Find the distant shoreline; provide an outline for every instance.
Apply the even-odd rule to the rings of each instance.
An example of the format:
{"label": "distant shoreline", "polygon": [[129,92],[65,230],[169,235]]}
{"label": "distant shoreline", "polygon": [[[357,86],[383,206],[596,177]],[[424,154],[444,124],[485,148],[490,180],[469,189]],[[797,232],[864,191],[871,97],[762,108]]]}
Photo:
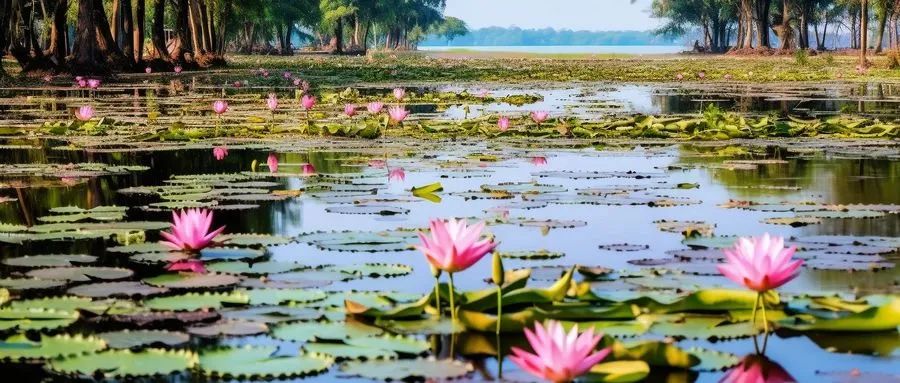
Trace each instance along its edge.
{"label": "distant shoreline", "polygon": [[419,51],[443,53],[476,53],[517,54],[549,54],[554,55],[559,54],[563,55],[574,54],[608,54],[641,55],[676,54],[689,50],[687,46],[679,45],[508,45],[478,46],[428,45],[418,47]]}

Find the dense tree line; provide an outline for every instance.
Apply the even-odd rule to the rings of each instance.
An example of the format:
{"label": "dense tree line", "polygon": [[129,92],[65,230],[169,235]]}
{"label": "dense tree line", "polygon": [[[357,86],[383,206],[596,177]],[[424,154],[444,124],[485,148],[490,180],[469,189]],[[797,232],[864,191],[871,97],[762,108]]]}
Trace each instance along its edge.
{"label": "dense tree line", "polygon": [[550,28],[536,29],[524,29],[516,27],[487,27],[473,30],[463,36],[432,36],[425,40],[422,44],[435,45],[446,45],[450,44],[460,46],[513,46],[524,45],[537,46],[560,45],[667,45],[675,42],[672,37],[657,35],[650,31],[591,31],[581,30],[577,31],[564,29],[560,30]]}
{"label": "dense tree line", "polygon": [[445,0],[0,0],[0,58],[11,54],[25,71],[43,71],[99,74],[117,71],[170,70],[174,68],[206,67],[222,63],[224,52],[262,53],[289,55],[296,51],[295,41],[304,40],[321,49],[336,53],[364,53],[367,48],[375,46],[388,49],[413,49],[428,33],[456,35],[466,28],[460,20],[444,17]]}
{"label": "dense tree line", "polygon": [[652,15],[667,20],[658,32],[668,35],[681,35],[699,30],[699,45],[710,51],[721,52],[732,48],[745,49],[754,48],[809,49],[825,50],[829,39],[836,42],[843,35],[850,35],[850,45],[846,48],[859,49],[864,57],[866,47],[879,52],[887,47],[897,49],[900,45],[900,0],[653,0]]}

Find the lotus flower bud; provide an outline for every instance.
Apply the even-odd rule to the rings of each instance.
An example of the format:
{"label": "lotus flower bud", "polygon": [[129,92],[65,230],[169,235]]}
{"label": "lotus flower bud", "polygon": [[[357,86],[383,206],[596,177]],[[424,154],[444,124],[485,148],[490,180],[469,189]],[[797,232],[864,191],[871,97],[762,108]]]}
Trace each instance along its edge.
{"label": "lotus flower bud", "polygon": [[505,274],[501,256],[500,253],[495,251],[493,255],[492,266],[492,282],[498,286],[502,286],[505,282]]}

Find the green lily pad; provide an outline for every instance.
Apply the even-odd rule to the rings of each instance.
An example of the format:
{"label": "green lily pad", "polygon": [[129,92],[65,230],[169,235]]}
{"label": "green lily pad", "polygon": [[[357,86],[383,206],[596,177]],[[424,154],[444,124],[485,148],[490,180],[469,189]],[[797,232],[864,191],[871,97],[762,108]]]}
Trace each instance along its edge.
{"label": "green lily pad", "polygon": [[380,360],[360,362],[348,362],[342,365],[340,369],[341,374],[346,376],[361,377],[377,380],[388,381],[394,381],[414,379],[431,379],[439,381],[461,378],[473,371],[473,367],[469,364],[450,359],[437,360],[433,358],[423,358],[425,359],[399,360]]}
{"label": "green lily pad", "polygon": [[267,333],[269,329],[265,323],[236,320],[225,320],[209,325],[201,325],[187,328],[188,333],[198,336],[207,337],[236,336],[247,336]]}
{"label": "green lily pad", "polygon": [[375,278],[389,278],[402,276],[410,274],[414,270],[410,266],[402,264],[370,263],[365,264],[336,266],[329,267],[328,269],[350,274],[358,274],[364,276]]}
{"label": "green lily pad", "polygon": [[99,351],[106,348],[107,344],[102,339],[94,337],[84,337],[80,335],[73,336],[66,334],[53,336],[41,335],[39,341],[31,341],[23,333],[9,337],[0,343],[0,360],[17,360],[50,359],[58,357],[74,355]]}
{"label": "green lily pad", "polygon": [[74,266],[80,264],[90,264],[96,261],[97,257],[88,255],[76,254],[53,254],[51,255],[42,255],[26,256],[4,259],[3,263],[9,266],[24,267],[61,267]]}
{"label": "green lily pad", "polygon": [[217,240],[230,246],[253,247],[267,247],[284,245],[290,243],[292,239],[283,236],[264,234],[257,234],[239,233],[237,234],[224,234],[217,238]]}
{"label": "green lily pad", "polygon": [[307,267],[296,263],[276,262],[272,261],[254,262],[232,261],[213,263],[207,267],[207,271],[231,274],[254,275],[261,275],[281,273],[299,270]]}
{"label": "green lily pad", "polygon": [[140,282],[107,282],[103,283],[97,283],[81,285],[69,289],[68,293],[74,295],[95,298],[102,298],[117,297],[130,298],[136,296],[149,296],[161,294],[168,292],[168,288],[156,287],[147,285]]}
{"label": "green lily pad", "polygon": [[253,305],[277,305],[289,303],[310,303],[324,300],[327,296],[326,292],[316,289],[251,289],[244,291],[249,298],[249,303]]}
{"label": "green lily pad", "polygon": [[274,356],[277,347],[257,347],[247,346],[240,348],[226,348],[206,350],[201,351],[199,357],[200,367],[206,375],[220,377],[226,379],[261,379],[284,378],[314,375],[328,370],[334,362],[334,358],[320,354],[310,353],[301,354],[296,356]]}
{"label": "green lily pad", "polygon": [[346,322],[341,321],[331,322],[322,321],[318,322],[301,322],[281,324],[273,328],[271,333],[273,337],[284,340],[299,342],[311,341],[315,339],[320,340],[344,340],[350,338],[376,336],[382,334],[383,330],[354,321]]}
{"label": "green lily pad", "polygon": [[186,344],[190,339],[189,335],[181,332],[158,330],[121,330],[123,331],[109,332],[97,334],[97,336],[105,341],[110,348],[127,349],[139,347],[154,346],[177,347]]}
{"label": "green lily pad", "polygon": [[351,337],[345,340],[345,343],[360,347],[365,347],[383,350],[395,351],[400,353],[417,355],[422,354],[429,350],[430,346],[429,342],[412,337],[399,335],[393,335],[385,334],[385,335],[362,337]]}
{"label": "green lily pad", "polygon": [[237,320],[270,324],[274,324],[284,322],[291,322],[303,320],[307,321],[321,319],[325,313],[316,309],[307,307],[298,307],[267,305],[265,306],[219,311],[223,318],[230,320]]}
{"label": "green lily pad", "polygon": [[0,278],[0,287],[15,291],[20,290],[34,290],[47,289],[65,286],[68,282],[64,280],[48,280],[32,278]]}
{"label": "green lily pad", "polygon": [[56,267],[54,268],[47,268],[32,270],[27,273],[28,276],[35,278],[49,280],[60,280],[82,282],[89,282],[95,280],[114,280],[127,278],[133,275],[133,271],[129,269],[108,267]]}
{"label": "green lily pad", "polygon": [[99,375],[114,378],[136,377],[162,375],[185,371],[194,367],[198,361],[197,355],[189,351],[173,351],[152,348],[135,352],[128,350],[110,350],[60,359],[51,360],[47,365],[48,369],[63,374],[86,377]]}
{"label": "green lily pad", "polygon": [[240,278],[232,275],[224,274],[216,274],[212,273],[208,274],[186,273],[171,273],[164,274],[154,277],[144,279],[143,282],[153,286],[162,288],[185,289],[222,287],[235,285],[240,282]]}
{"label": "green lily pad", "polygon": [[650,371],[650,366],[644,361],[636,360],[638,361],[622,361],[602,362],[592,367],[589,373],[585,378],[585,381],[592,382],[617,383],[627,383],[641,381],[649,375]]}
{"label": "green lily pad", "polygon": [[398,354],[392,351],[374,348],[363,347],[341,343],[332,343],[308,342],[303,345],[302,349],[307,352],[328,355],[340,361],[345,360],[362,360],[385,359],[394,359],[398,358]]}
{"label": "green lily pad", "polygon": [[201,293],[189,293],[181,295],[153,298],[143,302],[144,306],[154,310],[169,311],[192,311],[204,309],[219,309],[226,305],[245,305],[249,303],[250,298],[247,294],[240,292],[216,293],[205,292]]}
{"label": "green lily pad", "polygon": [[0,311],[0,331],[13,330],[37,330],[54,329],[67,326],[75,322],[80,316],[77,311],[68,311],[39,308],[2,308]]}

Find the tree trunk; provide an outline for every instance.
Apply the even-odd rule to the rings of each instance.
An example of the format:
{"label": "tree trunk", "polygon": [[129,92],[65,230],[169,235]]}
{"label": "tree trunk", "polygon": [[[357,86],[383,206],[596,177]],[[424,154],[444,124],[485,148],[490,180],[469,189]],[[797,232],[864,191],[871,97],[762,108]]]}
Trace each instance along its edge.
{"label": "tree trunk", "polygon": [[343,53],[343,18],[339,18],[335,21],[335,25],[333,31],[333,35],[331,38],[330,45],[329,49],[332,53],[339,54]]}
{"label": "tree trunk", "polygon": [[121,41],[119,37],[119,33],[121,30],[121,13],[120,0],[112,0],[110,19],[112,21],[110,24],[110,32],[117,44]]}
{"label": "tree trunk", "polygon": [[[5,57],[6,55],[9,44],[9,39],[11,35],[8,33],[10,25],[11,3],[10,1],[2,1],[0,4],[0,57]],[[6,76],[6,72],[2,65],[0,65],[0,78]]]}
{"label": "tree trunk", "polygon": [[193,48],[191,42],[189,19],[190,18],[189,5],[190,0],[173,0],[176,7],[176,13],[174,33],[174,37],[171,42],[168,51],[173,60],[178,63],[186,63],[194,60],[187,55],[193,55]]}
{"label": "tree trunk", "polygon": [[103,7],[102,0],[79,0],[78,19],[76,33],[74,55],[71,65],[73,72],[88,74],[104,74],[113,69],[127,69],[131,63],[126,61],[111,35],[109,25]]}
{"label": "tree trunk", "polygon": [[878,20],[878,26],[877,26],[875,42],[876,42],[875,49],[875,54],[881,53],[883,48],[883,40],[884,34],[887,24],[887,15],[889,11],[886,8],[882,13],[881,11]]}
{"label": "tree trunk", "polygon": [[782,0],[782,4],[783,10],[782,9],[781,33],[779,37],[781,41],[780,45],[780,49],[785,50],[792,49],[792,42],[793,34],[792,29],[790,25],[791,18],[790,11],[790,0]]}
{"label": "tree trunk", "polygon": [[859,63],[864,69],[867,65],[866,52],[867,48],[868,14],[868,0],[861,0],[860,21],[860,32]]}
{"label": "tree trunk", "polygon": [[156,57],[165,61],[170,62],[172,61],[168,53],[167,44],[164,27],[165,15],[165,0],[154,0],[153,9],[154,7],[153,20],[151,30],[151,40]]}
{"label": "tree trunk", "polygon": [[134,52],[134,28],[132,14],[131,0],[118,0],[121,6],[122,22],[121,28],[122,38],[122,50],[125,57],[132,62],[136,62]]}
{"label": "tree trunk", "polygon": [[800,4],[799,34],[799,46],[801,49],[805,49],[809,48],[809,14],[810,0],[802,0]]}
{"label": "tree trunk", "polygon": [[135,61],[139,63],[143,61],[144,39],[145,30],[144,32],[145,16],[145,0],[136,0],[135,9],[135,19],[133,31],[133,46],[134,52],[133,54]]}
{"label": "tree trunk", "polygon": [[769,16],[770,2],[765,0],[756,0],[756,19],[758,46],[767,48],[770,47],[769,30]]}
{"label": "tree trunk", "polygon": [[67,30],[67,20],[68,0],[57,0],[53,15],[53,21],[50,34],[50,44],[46,53],[56,65],[60,66],[64,65],[67,54],[66,34]]}

